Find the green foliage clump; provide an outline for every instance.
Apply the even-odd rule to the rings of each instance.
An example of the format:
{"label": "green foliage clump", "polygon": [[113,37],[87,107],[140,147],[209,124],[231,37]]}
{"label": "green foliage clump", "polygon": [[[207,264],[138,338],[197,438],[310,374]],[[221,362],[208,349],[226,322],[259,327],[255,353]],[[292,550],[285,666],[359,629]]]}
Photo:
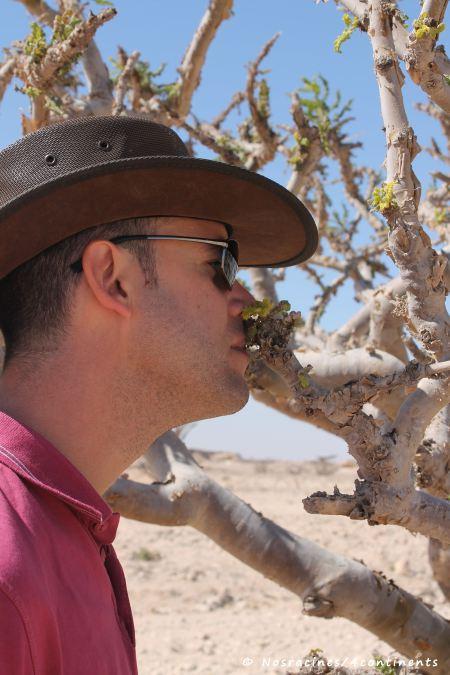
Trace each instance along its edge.
{"label": "green foliage clump", "polygon": [[16,87],[16,91],[18,91],[29,96],[32,100],[40,96],[44,96],[44,106],[49,110],[61,116],[64,112],[64,108],[62,102],[60,98],[56,96],[50,96],[45,93],[45,91],[33,86],[26,86],[22,87]]}
{"label": "green foliage clump", "polygon": [[338,131],[349,121],[354,118],[344,116],[350,111],[353,101],[352,99],[343,105],[341,105],[341,93],[337,91],[333,102],[329,102],[330,91],[328,82],[323,76],[319,76],[312,79],[304,77],[302,79],[304,85],[297,90],[297,94],[305,94],[298,96],[298,101],[301,106],[306,119],[310,121],[318,129],[319,135],[324,151],[329,155],[330,151],[328,139],[331,130]]}
{"label": "green foliage clump", "polygon": [[394,194],[394,186],[397,181],[393,181],[391,182],[384,182],[381,187],[376,187],[373,192],[371,203],[370,203],[372,211],[379,211],[382,215],[392,209],[398,208],[398,204]]}
{"label": "green foliage clump", "polygon": [[[137,75],[142,93],[152,96],[157,95],[164,99],[166,103],[171,101],[178,96],[181,83],[177,81],[166,84],[160,84],[153,81],[157,78],[164,72],[167,64],[163,62],[155,71],[151,70],[149,61],[138,60],[134,67],[134,71]],[[110,57],[109,59],[113,66],[113,70],[110,77],[115,86],[123,69],[125,64],[117,59]]]}
{"label": "green foliage clump", "polygon": [[55,17],[53,28],[53,33],[49,45],[50,46],[66,40],[70,35],[76,26],[81,23],[81,19],[71,12],[67,10],[61,14]]}
{"label": "green foliage clump", "polygon": [[417,39],[422,39],[426,38],[437,39],[440,33],[445,30],[445,24],[441,23],[437,25],[432,24],[437,22],[430,18],[427,12],[422,12],[418,19],[414,20],[413,25],[414,29],[414,33]]}
{"label": "green foliage clump", "polygon": [[270,92],[268,84],[266,79],[262,79],[259,85],[259,90],[257,104],[257,108],[260,116],[266,119],[270,116],[270,104],[269,100]]}
{"label": "green foliage clump", "polygon": [[[245,320],[258,317],[263,318],[268,316],[274,307],[274,303],[268,298],[265,298],[261,301],[256,301],[255,304],[248,306],[242,310],[242,318]],[[290,309],[290,304],[284,300],[287,306],[287,311],[291,310]]]}
{"label": "green foliage clump", "polygon": [[44,104],[46,108],[56,114],[61,115],[64,113],[64,108],[61,100],[59,97],[51,96],[46,96]]}
{"label": "green foliage clump", "polygon": [[[247,158],[247,155],[245,150],[227,134],[221,134],[215,138],[216,144],[229,152],[235,155],[240,163],[244,164]],[[217,157],[218,161],[222,158]]]}
{"label": "green foliage clump", "polygon": [[342,18],[345,25],[343,32],[335,39],[333,44],[335,53],[342,53],[341,47],[344,42],[349,40],[354,31],[356,30],[359,24],[359,21],[357,17],[351,18],[349,14],[344,13]]}
{"label": "green foliage clump", "polygon": [[158,85],[153,82],[155,78],[160,76],[164,71],[167,64],[163,62],[155,71],[151,71],[149,62],[141,60],[138,60],[134,67],[139,79],[140,86],[144,89],[147,88],[154,90],[158,90],[158,87],[166,87],[169,85]]}
{"label": "green foliage clump", "polygon": [[[70,36],[74,29],[82,21],[73,12],[67,10],[60,14],[56,15],[54,22],[52,35],[48,44],[44,28],[35,22],[31,23],[31,32],[24,41],[24,53],[32,59],[34,63],[39,64],[42,60],[50,47],[64,41]],[[65,65],[57,70],[56,77],[61,78],[69,73],[73,64],[81,57],[81,52],[74,55]],[[26,87],[23,91],[33,98],[37,95],[34,87]]]}
{"label": "green foliage clump", "polygon": [[42,90],[36,87],[30,86],[26,86],[22,88],[18,88],[19,91],[27,95],[31,98],[35,98],[43,94]]}
{"label": "green foliage clump", "polygon": [[300,387],[304,389],[309,387],[310,385],[310,381],[306,374],[301,372],[298,376],[298,383]]}
{"label": "green foliage clump", "polygon": [[48,46],[47,45],[45,33],[42,27],[37,22],[31,22],[31,32],[24,41],[24,53],[28,56],[30,56],[35,63],[40,63],[47,51]]}
{"label": "green foliage clump", "polygon": [[113,3],[109,0],[94,0],[95,3],[102,6],[113,7],[114,7]]}
{"label": "green foliage clump", "polygon": [[295,166],[301,165],[307,157],[308,153],[306,152],[310,145],[310,140],[306,137],[302,137],[296,130],[293,135],[296,142],[296,145],[291,149],[292,155],[287,161]]}

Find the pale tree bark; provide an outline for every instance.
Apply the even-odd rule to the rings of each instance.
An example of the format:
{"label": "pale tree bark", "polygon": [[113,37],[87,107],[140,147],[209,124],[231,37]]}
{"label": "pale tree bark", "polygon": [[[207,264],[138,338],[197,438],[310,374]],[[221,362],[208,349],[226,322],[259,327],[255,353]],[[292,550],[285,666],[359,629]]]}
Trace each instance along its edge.
{"label": "pale tree bark", "polygon": [[[416,465],[419,472],[419,484],[431,494],[442,499],[450,499],[450,405],[446,405],[435,417],[426,431],[424,440],[415,457]],[[429,542],[429,557],[434,576],[446,598],[450,601],[450,546],[442,544],[439,540],[431,538]]]}
{"label": "pale tree bark", "polygon": [[13,77],[16,65],[16,58],[8,58],[0,67],[0,103],[5,92]]}
{"label": "pale tree bark", "polygon": [[[405,62],[408,71],[415,83],[419,85],[435,104],[440,106],[445,112],[450,113],[450,85],[443,76],[450,76],[450,63],[443,47],[435,48],[435,38],[418,39],[414,31],[409,34],[396,7],[396,3],[386,3],[386,8],[392,11],[393,33],[393,49],[398,58]],[[335,0],[336,4],[343,7],[360,20],[361,27],[368,31],[370,20],[369,14],[370,0]],[[443,20],[448,0],[424,0],[421,15],[426,12],[436,27]]]}
{"label": "pale tree bark", "polygon": [[449,0],[424,0],[419,19],[423,24],[431,29],[423,37],[418,30],[412,31],[409,35],[404,57],[406,68],[414,82],[419,85],[435,104],[441,107],[446,113],[450,113],[450,83],[446,81],[436,59],[435,45],[437,41],[432,29],[442,24],[447,6]]}
{"label": "pale tree bark", "polygon": [[201,71],[205,61],[208,49],[221,23],[232,15],[233,0],[211,0],[199,26],[184,56],[178,71],[180,75],[179,86],[179,91],[175,107],[175,112],[181,120],[189,114],[193,94],[200,83]]}
{"label": "pale tree bark", "polygon": [[188,525],[203,533],[232,555],[273,581],[301,598],[305,615],[329,618],[340,615],[366,628],[404,654],[413,657],[418,650],[439,660],[439,667],[423,671],[444,674],[450,667],[450,627],[448,622],[419,600],[394,584],[379,573],[371,571],[362,563],[333,554],[314,543],[282,528],[207,476],[180,440],[172,431],[162,437],[150,448],[145,457],[155,482],[145,485],[121,476],[104,494],[111,507],[126,517],[154,524],[177,526]]}
{"label": "pale tree bark", "polygon": [[257,300],[262,300],[265,298],[269,298],[272,302],[276,303],[278,302],[278,298],[275,286],[275,282],[273,274],[269,269],[263,268],[249,268],[249,274],[251,281],[252,293]]}

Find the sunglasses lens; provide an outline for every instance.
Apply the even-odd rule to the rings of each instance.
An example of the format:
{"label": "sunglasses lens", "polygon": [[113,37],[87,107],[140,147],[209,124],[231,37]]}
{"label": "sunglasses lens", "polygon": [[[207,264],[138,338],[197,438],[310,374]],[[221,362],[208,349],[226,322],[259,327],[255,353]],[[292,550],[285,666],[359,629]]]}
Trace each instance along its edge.
{"label": "sunglasses lens", "polygon": [[232,287],[239,269],[238,265],[236,260],[232,254],[228,249],[224,249],[223,253],[222,262],[222,268],[230,288]]}

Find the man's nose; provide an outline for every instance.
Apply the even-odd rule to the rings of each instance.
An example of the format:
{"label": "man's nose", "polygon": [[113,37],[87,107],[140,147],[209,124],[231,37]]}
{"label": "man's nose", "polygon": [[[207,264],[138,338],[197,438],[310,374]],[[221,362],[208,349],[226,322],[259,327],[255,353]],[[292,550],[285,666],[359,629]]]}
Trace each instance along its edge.
{"label": "man's nose", "polygon": [[242,284],[237,281],[235,281],[231,290],[230,305],[230,309],[233,316],[239,316],[244,308],[245,307],[256,302],[256,300],[252,294]]}

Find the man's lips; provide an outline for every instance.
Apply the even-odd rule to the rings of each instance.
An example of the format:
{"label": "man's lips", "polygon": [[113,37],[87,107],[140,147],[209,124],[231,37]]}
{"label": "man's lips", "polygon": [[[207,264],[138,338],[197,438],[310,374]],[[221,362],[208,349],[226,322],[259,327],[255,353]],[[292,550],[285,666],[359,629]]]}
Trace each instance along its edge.
{"label": "man's lips", "polygon": [[230,349],[243,355],[247,360],[248,361],[249,360],[249,356],[245,347],[245,340],[241,340],[240,342],[231,346]]}
{"label": "man's lips", "polygon": [[232,345],[231,346],[232,349],[245,350],[245,343],[246,345],[245,337],[238,342]]}

